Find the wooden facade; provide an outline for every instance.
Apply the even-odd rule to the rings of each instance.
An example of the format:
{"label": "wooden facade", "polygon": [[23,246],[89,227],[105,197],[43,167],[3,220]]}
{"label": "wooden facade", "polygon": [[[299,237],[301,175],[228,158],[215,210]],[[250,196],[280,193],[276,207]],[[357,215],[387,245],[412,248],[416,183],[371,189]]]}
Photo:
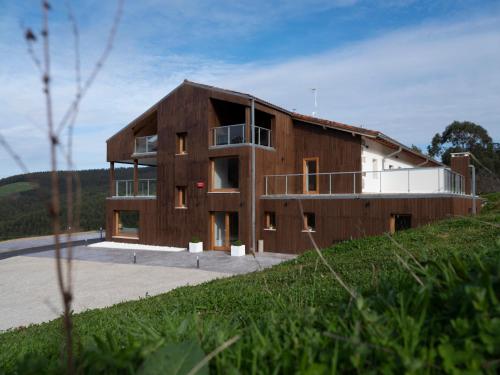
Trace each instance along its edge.
{"label": "wooden facade", "polygon": [[[238,213],[237,236],[248,248],[252,242],[251,229],[252,218],[251,197],[251,109],[254,104],[255,124],[264,126],[271,131],[271,147],[255,145],[256,217],[256,240],[264,240],[264,251],[301,252],[311,247],[303,230],[303,219],[299,213],[297,199],[266,197],[266,175],[303,173],[305,159],[316,159],[319,173],[361,171],[362,136],[376,138],[377,132],[292,113],[248,95],[188,82],[184,82],[142,115],[107,141],[107,158],[110,163],[128,163],[155,166],[157,176],[155,197],[110,197],[107,201],[107,240],[122,241],[114,232],[116,211],[139,211],[139,239],[126,241],[157,245],[185,247],[194,235],[203,241],[205,250],[216,249],[213,226],[213,212]],[[391,214],[412,214],[411,226],[417,226],[451,215],[468,214],[471,198],[462,196],[359,198],[361,191],[361,174],[338,178],[329,198],[321,199],[305,196],[301,199],[305,211],[314,213],[316,218],[315,238],[322,247],[350,238],[383,233],[389,230]],[[213,161],[224,157],[236,157],[239,161],[239,188],[214,191],[212,177]],[[220,146],[213,146],[213,128],[233,124],[244,124],[244,143]],[[158,144],[155,155],[140,155],[135,153],[134,143],[136,138],[156,134]],[[406,148],[402,153],[417,163],[437,163]],[[265,230],[265,212],[272,212],[276,219],[276,229]],[[177,203],[179,188],[185,192],[186,207],[179,207]],[[290,182],[290,188],[300,190],[304,183],[301,178]],[[178,153],[180,136],[185,145],[185,153]],[[112,171],[110,191],[115,195],[114,176]],[[340,198],[339,193],[352,192],[352,197]],[[394,148],[400,147],[384,139],[380,140]],[[137,191],[137,175],[134,179],[134,196]],[[327,183],[318,179],[318,185]]]}

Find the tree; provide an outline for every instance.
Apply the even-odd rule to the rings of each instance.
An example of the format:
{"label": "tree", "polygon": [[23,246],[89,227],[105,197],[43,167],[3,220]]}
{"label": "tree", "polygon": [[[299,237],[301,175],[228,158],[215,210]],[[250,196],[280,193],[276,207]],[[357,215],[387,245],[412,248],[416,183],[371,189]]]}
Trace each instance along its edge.
{"label": "tree", "polygon": [[498,143],[494,143],[486,129],[472,122],[466,121],[461,122],[455,121],[447,126],[441,134],[436,133],[427,149],[430,157],[441,157],[443,163],[450,165],[451,157],[451,153],[465,152],[469,152],[474,155],[473,163],[476,167],[477,171],[476,175],[479,192],[497,191],[500,186],[500,148]]}
{"label": "tree", "polygon": [[413,144],[411,146],[411,150],[415,151],[419,153],[423,153],[422,149],[419,147]]}
{"label": "tree", "polygon": [[493,153],[493,142],[486,129],[472,122],[466,121],[461,122],[455,121],[446,127],[442,134],[436,133],[432,140],[431,144],[428,148],[428,152],[431,157],[440,157],[444,163],[449,164],[451,153],[462,152],[470,152],[479,158],[484,152]]}

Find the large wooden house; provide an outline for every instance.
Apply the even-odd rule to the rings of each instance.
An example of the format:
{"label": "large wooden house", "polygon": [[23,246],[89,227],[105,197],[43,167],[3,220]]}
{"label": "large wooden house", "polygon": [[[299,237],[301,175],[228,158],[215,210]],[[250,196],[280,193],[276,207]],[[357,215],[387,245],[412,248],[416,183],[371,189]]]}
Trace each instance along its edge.
{"label": "large wooden house", "polygon": [[[191,82],[185,81],[107,141],[107,159],[110,163],[110,196],[107,200],[107,240],[112,241],[183,247],[195,236],[203,241],[205,250],[227,250],[233,241],[239,240],[246,245],[246,250],[295,253],[311,248],[310,231],[319,246],[324,247],[347,239],[384,233],[417,226],[452,215],[465,215],[479,208],[471,190],[468,155],[454,156],[450,168],[415,151],[379,132],[294,113],[250,95]],[[134,171],[129,180],[116,180],[114,170],[118,163],[134,164]],[[156,170],[156,179],[142,179],[145,165]]]}

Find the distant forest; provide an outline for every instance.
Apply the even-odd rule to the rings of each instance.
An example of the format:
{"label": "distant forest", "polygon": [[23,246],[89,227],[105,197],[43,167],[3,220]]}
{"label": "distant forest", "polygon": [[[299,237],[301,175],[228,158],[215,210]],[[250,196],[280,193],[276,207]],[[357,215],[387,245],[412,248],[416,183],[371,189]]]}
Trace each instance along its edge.
{"label": "distant forest", "polygon": [[[12,176],[0,180],[0,240],[31,236],[52,234],[52,230],[47,208],[50,197],[50,172],[37,172],[33,173]],[[109,193],[109,169],[104,169],[78,171],[81,187],[81,204],[80,227],[74,229],[80,231],[97,230],[101,227],[105,229],[105,200]],[[62,210],[61,219],[63,229],[67,229],[66,214],[66,177],[68,172],[59,172]],[[117,179],[131,179],[133,172],[132,168],[119,168],[115,170]],[[140,168],[140,178],[154,178],[154,170],[147,168]]]}

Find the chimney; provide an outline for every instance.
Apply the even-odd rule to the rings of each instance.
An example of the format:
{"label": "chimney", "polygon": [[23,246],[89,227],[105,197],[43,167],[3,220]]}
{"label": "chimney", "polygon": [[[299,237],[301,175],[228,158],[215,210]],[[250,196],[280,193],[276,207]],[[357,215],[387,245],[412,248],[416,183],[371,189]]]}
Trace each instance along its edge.
{"label": "chimney", "polygon": [[469,166],[471,157],[470,158],[470,153],[466,152],[461,153],[451,153],[451,170],[464,176],[465,180],[465,193],[469,195],[471,194],[471,175]]}

